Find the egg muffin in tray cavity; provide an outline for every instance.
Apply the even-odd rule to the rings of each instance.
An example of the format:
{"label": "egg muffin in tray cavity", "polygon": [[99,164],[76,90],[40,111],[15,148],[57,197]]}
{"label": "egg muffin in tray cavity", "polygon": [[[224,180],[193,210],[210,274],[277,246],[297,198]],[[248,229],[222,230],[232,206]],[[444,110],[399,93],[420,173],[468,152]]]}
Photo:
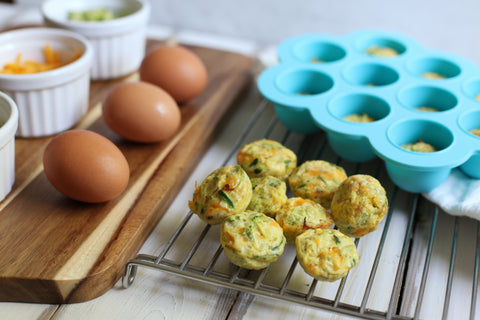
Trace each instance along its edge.
{"label": "egg muffin in tray cavity", "polygon": [[283,232],[288,242],[294,243],[297,236],[305,231],[309,229],[328,228],[332,226],[333,222],[329,212],[326,209],[316,202],[298,197],[289,198],[279,211],[276,216],[276,220],[283,229]]}
{"label": "egg muffin in tray cavity", "polygon": [[274,218],[276,214],[287,201],[286,189],[287,189],[285,182],[273,176],[268,176],[264,177],[251,178],[252,188],[252,195],[250,203],[247,208],[249,210],[263,213]]}
{"label": "egg muffin in tray cavity", "polygon": [[334,194],[331,206],[331,213],[335,223],[339,230],[348,236],[353,237],[361,237],[377,229],[378,225],[388,211],[388,201],[385,190],[377,179],[368,175],[358,174],[349,177],[342,183]]}
{"label": "egg muffin in tray cavity", "polygon": [[258,270],[266,267],[271,263],[277,260],[283,253],[286,241],[280,226],[273,218],[269,217],[262,213],[251,211],[244,211],[228,217],[224,221],[221,226],[220,237],[220,242],[229,261],[238,266],[248,269]]}
{"label": "egg muffin in tray cavity", "polygon": [[434,146],[425,142],[418,140],[417,142],[405,144],[401,145],[401,147],[407,150],[415,152],[427,153],[431,152],[435,152],[437,151]]}
{"label": "egg muffin in tray cavity", "polygon": [[199,187],[196,183],[193,198],[189,203],[190,210],[196,214],[204,221],[209,224],[220,224],[226,217],[245,210],[250,202],[252,194],[252,186],[248,176],[241,166],[237,165],[228,165],[217,169],[207,176]]}
{"label": "egg muffin in tray cavity", "polygon": [[359,259],[355,244],[351,239],[337,230],[333,229],[312,229],[306,231],[297,237],[295,242],[297,259],[299,263],[307,274],[320,281],[328,281],[333,282],[346,276],[349,270],[358,263]]}
{"label": "egg muffin in tray cavity", "polygon": [[273,176],[285,181],[289,175],[296,166],[297,164],[297,158],[295,153],[278,142],[266,139],[261,139],[248,144],[244,145],[237,155],[237,161],[244,169],[251,178],[262,176]]}
{"label": "egg muffin in tray cavity", "polygon": [[334,193],[338,187],[347,177],[345,170],[341,167],[326,161],[320,160],[314,160],[310,161],[306,161],[295,169],[288,178],[288,184],[293,194],[298,197],[309,199],[321,204],[324,208],[329,209]]}

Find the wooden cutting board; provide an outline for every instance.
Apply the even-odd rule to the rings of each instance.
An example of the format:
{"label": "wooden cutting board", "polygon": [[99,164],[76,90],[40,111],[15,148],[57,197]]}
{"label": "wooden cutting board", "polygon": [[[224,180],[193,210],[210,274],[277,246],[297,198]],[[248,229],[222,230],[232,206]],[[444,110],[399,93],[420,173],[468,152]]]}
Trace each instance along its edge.
{"label": "wooden cutting board", "polygon": [[[122,81],[138,81],[138,73],[119,80],[92,83],[90,93],[90,111],[76,127],[91,130],[106,136],[118,146],[127,158],[131,174],[128,187],[120,197],[102,204],[87,204],[68,199],[54,189],[43,172],[42,160],[43,152],[51,137],[16,140],[16,181],[12,191],[0,204],[0,301],[47,303],[71,303],[89,300],[101,295],[110,289],[123,274],[125,263],[134,256],[166,210],[208,146],[225,114],[235,105],[234,101],[251,82],[252,59],[238,54],[201,47],[190,47],[206,64],[209,75],[209,84],[202,94],[181,107],[182,123],[180,130],[173,138],[158,144],[141,144],[129,142],[119,137],[106,126],[101,117],[101,102],[106,93],[116,84]],[[148,41],[147,50],[160,44],[154,41]]]}

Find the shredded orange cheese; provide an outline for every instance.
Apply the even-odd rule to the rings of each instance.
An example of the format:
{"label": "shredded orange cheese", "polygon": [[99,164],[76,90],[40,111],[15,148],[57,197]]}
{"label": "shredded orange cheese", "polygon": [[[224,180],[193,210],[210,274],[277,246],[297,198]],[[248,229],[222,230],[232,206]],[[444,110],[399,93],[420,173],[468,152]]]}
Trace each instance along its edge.
{"label": "shredded orange cheese", "polygon": [[54,51],[49,45],[45,45],[44,50],[45,62],[38,62],[30,60],[27,60],[22,63],[21,59],[23,55],[19,52],[16,59],[14,62],[6,64],[0,72],[4,74],[26,74],[37,73],[52,70],[58,68],[76,60],[80,56],[80,52],[78,50],[75,57],[72,61],[62,62],[60,58],[60,51]]}

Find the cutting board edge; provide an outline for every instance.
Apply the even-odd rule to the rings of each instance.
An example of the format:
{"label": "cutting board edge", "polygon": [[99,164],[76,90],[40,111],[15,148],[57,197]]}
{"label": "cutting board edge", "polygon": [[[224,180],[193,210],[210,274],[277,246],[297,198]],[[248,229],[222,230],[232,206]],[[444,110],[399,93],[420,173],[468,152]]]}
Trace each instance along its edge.
{"label": "cutting board edge", "polygon": [[[166,203],[157,203],[154,208],[155,213],[148,216],[148,220],[143,223],[149,225],[141,237],[141,241],[137,241],[129,248],[123,249],[129,253],[124,256],[117,265],[113,264],[107,265],[100,270],[95,270],[101,262],[105,255],[102,254],[92,268],[93,272],[82,278],[61,280],[13,277],[8,278],[0,277],[0,287],[9,289],[0,291],[0,301],[11,302],[46,303],[78,303],[98,298],[113,287],[123,274],[125,264],[134,257],[148,236],[153,230],[175,197],[172,194]],[[233,110],[232,105],[236,105],[242,94],[251,84],[253,76],[251,69],[254,60],[250,58],[244,60],[245,65],[242,73],[237,75],[236,81],[239,90],[231,94],[230,100],[225,98],[224,102],[227,106],[216,123],[222,123],[221,119],[225,118]],[[177,185],[177,189],[180,189],[207,150],[214,138],[214,133],[221,128],[217,125],[212,129],[205,144],[202,148],[201,152],[193,157],[186,174],[182,178]],[[104,286],[96,286],[95,290],[91,290],[91,283],[104,282]],[[123,221],[116,232],[114,238],[119,236],[123,227]],[[72,288],[67,295],[61,293],[67,290],[61,288],[64,284],[68,288]],[[129,211],[122,220],[128,220],[132,209],[131,207]],[[188,136],[188,134],[183,137],[179,143]],[[109,251],[109,246],[103,251]],[[30,290],[34,287],[38,290]],[[163,166],[163,161],[159,166]]]}

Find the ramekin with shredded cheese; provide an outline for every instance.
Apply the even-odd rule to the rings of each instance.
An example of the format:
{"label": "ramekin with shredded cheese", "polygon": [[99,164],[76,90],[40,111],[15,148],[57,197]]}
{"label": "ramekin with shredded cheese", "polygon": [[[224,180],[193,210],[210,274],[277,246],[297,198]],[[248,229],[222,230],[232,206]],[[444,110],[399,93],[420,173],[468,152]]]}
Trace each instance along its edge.
{"label": "ramekin with shredded cheese", "polygon": [[0,89],[12,98],[18,106],[19,116],[18,130],[16,135],[20,137],[36,137],[52,135],[71,128],[82,119],[88,109],[90,74],[93,56],[93,50],[90,43],[82,36],[70,31],[51,28],[26,28],[0,33],[0,43],[8,43],[8,45],[0,46],[0,70],[7,64],[15,62],[20,52],[22,59],[39,62],[45,61],[45,46],[48,45],[54,52],[58,52],[60,61],[65,61],[66,63],[50,70],[35,73],[15,74],[0,73]]}

